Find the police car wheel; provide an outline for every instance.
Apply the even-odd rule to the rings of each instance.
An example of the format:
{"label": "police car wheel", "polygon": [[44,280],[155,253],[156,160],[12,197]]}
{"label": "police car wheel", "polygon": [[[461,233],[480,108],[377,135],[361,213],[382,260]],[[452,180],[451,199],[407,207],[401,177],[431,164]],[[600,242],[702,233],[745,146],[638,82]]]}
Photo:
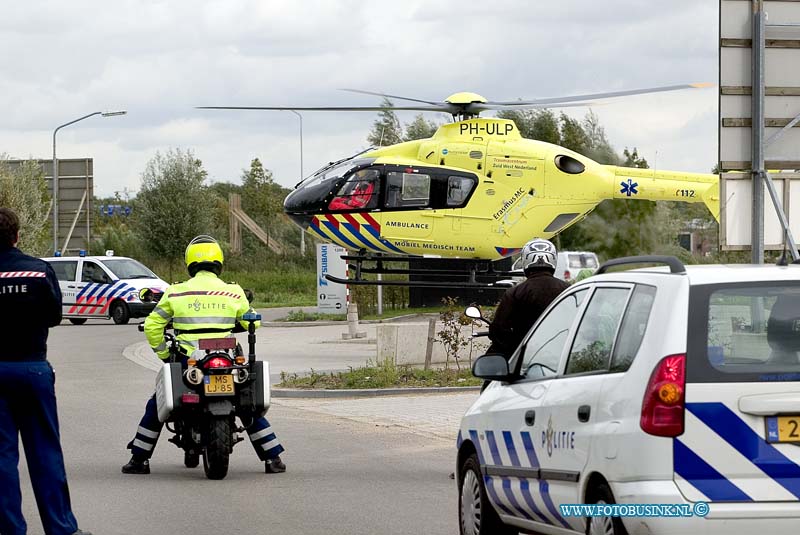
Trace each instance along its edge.
{"label": "police car wheel", "polygon": [[[587,519],[587,535],[627,535],[627,531],[619,517],[605,517],[598,516]],[[614,504],[615,502],[611,491],[607,484],[603,483],[597,486],[587,499],[587,503],[594,504]]]}
{"label": "police car wheel", "polygon": [[82,325],[86,323],[87,319],[88,318],[69,318],[69,322],[73,324],[74,325]]}
{"label": "police car wheel", "polygon": [[517,535],[517,531],[503,523],[489,502],[479,466],[479,462],[476,454],[472,454],[463,463],[460,471],[459,494],[459,526],[461,535]]}
{"label": "police car wheel", "polygon": [[115,324],[120,325],[127,324],[130,318],[130,314],[127,305],[121,301],[117,301],[112,304],[110,314]]}

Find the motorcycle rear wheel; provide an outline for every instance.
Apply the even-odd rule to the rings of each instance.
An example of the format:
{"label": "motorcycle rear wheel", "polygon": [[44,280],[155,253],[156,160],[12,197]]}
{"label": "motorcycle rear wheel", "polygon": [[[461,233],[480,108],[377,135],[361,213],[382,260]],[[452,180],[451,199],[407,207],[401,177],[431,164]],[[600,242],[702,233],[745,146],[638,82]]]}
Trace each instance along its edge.
{"label": "motorcycle rear wheel", "polygon": [[209,423],[208,443],[203,452],[203,464],[206,477],[213,480],[220,480],[226,477],[228,471],[229,461],[229,456],[232,449],[232,443],[231,420],[230,416],[212,417]]}

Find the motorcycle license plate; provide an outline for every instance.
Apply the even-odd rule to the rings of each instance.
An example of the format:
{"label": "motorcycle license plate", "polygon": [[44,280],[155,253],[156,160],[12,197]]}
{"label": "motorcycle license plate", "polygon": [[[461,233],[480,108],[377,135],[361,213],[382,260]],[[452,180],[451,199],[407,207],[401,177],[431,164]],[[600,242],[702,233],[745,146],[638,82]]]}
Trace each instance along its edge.
{"label": "motorcycle license plate", "polygon": [[234,388],[233,375],[229,374],[225,374],[223,375],[206,375],[204,378],[204,391],[206,396],[223,395],[234,395]]}

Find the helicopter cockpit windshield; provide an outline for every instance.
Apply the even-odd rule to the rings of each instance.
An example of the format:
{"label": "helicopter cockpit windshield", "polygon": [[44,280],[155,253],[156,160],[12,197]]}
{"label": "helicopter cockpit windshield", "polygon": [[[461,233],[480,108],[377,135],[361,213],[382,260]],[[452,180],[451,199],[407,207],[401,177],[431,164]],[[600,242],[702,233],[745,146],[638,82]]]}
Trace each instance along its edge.
{"label": "helicopter cockpit windshield", "polygon": [[314,186],[329,179],[342,177],[353,169],[363,167],[372,163],[375,160],[371,158],[359,158],[354,157],[332,163],[320,169],[312,176],[298,184],[297,187],[303,187]]}

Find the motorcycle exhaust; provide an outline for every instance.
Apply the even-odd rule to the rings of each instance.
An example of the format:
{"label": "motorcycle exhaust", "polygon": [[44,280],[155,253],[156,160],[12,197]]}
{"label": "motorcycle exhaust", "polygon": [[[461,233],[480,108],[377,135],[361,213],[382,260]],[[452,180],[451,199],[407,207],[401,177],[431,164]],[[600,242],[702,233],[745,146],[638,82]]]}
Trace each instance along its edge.
{"label": "motorcycle exhaust", "polygon": [[234,383],[240,384],[246,382],[249,378],[249,370],[242,368],[235,371],[233,377]]}
{"label": "motorcycle exhaust", "polygon": [[204,374],[199,368],[195,367],[189,367],[185,373],[185,377],[187,382],[195,386],[202,384]]}

